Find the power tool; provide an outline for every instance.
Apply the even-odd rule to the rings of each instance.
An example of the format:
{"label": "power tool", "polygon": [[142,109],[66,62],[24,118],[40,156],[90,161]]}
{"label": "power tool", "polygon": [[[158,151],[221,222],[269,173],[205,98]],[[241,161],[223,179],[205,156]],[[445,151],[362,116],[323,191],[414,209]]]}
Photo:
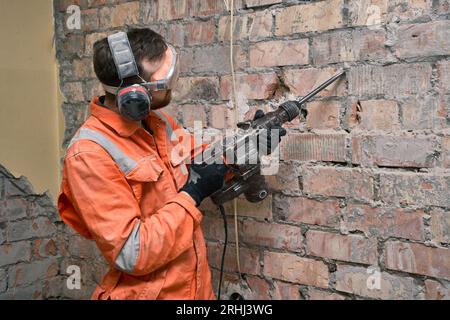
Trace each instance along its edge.
{"label": "power tool", "polygon": [[269,194],[264,177],[261,173],[261,166],[260,155],[258,151],[257,139],[258,135],[265,133],[275,127],[291,121],[301,114],[306,118],[307,112],[304,104],[342,76],[346,71],[342,71],[329,79],[320,85],[298,101],[288,101],[280,105],[277,110],[267,113],[261,118],[254,120],[238,123],[238,133],[230,137],[225,137],[221,142],[214,144],[207,148],[203,154],[203,163],[213,163],[217,161],[225,160],[232,173],[232,178],[225,182],[223,187],[211,196],[212,201],[217,205],[221,205],[243,194],[248,201],[254,203],[264,200]]}

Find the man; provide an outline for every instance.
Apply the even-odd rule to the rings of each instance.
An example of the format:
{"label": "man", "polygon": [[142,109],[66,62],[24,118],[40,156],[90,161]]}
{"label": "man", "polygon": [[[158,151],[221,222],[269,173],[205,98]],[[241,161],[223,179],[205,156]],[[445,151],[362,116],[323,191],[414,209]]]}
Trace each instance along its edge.
{"label": "man", "polygon": [[[200,165],[196,164],[188,165],[205,147],[196,143],[192,136],[170,117],[159,110],[170,103],[172,90],[177,80],[178,63],[176,50],[164,41],[160,35],[149,29],[134,29],[127,33],[119,32],[94,44],[94,70],[106,92],[105,96],[93,99],[91,103],[91,115],[77,132],[68,147],[63,167],[63,178],[58,203],[58,208],[63,221],[85,237],[94,240],[111,268],[93,294],[92,299],[215,299],[211,284],[211,274],[207,262],[206,247],[200,224],[203,215],[197,208],[202,200],[221,188],[227,169],[223,164]],[[266,138],[266,150],[272,151],[272,138],[270,134]],[[278,136],[286,135],[286,131],[279,126]],[[265,115],[260,109],[255,115],[255,119]]]}
{"label": "man", "polygon": [[225,165],[190,166],[191,172],[195,167],[195,179],[189,179],[188,163],[203,147],[196,148],[192,137],[170,117],[159,110],[170,103],[172,88],[177,76],[177,53],[160,35],[149,29],[135,29],[126,33],[118,33],[94,44],[94,68],[99,81],[105,86],[106,96],[91,100],[91,115],[77,132],[69,145],[63,166],[63,178],[58,203],[58,208],[63,221],[85,237],[94,240],[111,268],[93,294],[92,299],[215,299],[211,284],[211,274],[208,266],[205,242],[200,225],[202,216],[197,207],[203,199],[221,187],[226,170]]}

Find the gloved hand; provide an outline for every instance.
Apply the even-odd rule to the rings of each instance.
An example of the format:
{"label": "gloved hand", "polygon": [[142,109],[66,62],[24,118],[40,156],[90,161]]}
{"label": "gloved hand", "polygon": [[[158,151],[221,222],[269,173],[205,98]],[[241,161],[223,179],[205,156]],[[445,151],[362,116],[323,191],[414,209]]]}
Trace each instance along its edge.
{"label": "gloved hand", "polygon": [[224,164],[190,164],[190,174],[188,182],[182,187],[180,191],[183,191],[189,194],[195,201],[198,207],[203,200],[211,195],[222,187],[224,182],[224,177],[228,169]]}
{"label": "gloved hand", "polygon": [[[280,141],[281,141],[281,137],[285,136],[287,133],[286,129],[284,129],[281,125],[279,126],[275,126],[270,130],[267,131],[267,134],[265,134],[258,136],[258,146],[260,142],[264,145],[264,141],[266,145],[268,155],[272,153],[277,147]],[[265,115],[264,111],[259,109],[256,112],[253,120],[256,120],[265,116]],[[275,145],[272,145],[272,135],[277,129],[279,138],[278,141],[275,141]]]}

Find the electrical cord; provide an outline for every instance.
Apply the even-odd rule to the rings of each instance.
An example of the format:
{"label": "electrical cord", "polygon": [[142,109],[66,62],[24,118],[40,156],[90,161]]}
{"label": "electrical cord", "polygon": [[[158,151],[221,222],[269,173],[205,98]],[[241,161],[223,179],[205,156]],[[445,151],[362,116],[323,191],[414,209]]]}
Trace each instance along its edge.
{"label": "electrical cord", "polygon": [[217,294],[218,300],[221,300],[221,290],[222,282],[224,267],[225,256],[228,242],[228,229],[226,215],[223,205],[219,205],[219,209],[221,213],[224,223],[225,240],[222,254],[222,258],[221,262],[219,280],[218,288],[218,292]]}

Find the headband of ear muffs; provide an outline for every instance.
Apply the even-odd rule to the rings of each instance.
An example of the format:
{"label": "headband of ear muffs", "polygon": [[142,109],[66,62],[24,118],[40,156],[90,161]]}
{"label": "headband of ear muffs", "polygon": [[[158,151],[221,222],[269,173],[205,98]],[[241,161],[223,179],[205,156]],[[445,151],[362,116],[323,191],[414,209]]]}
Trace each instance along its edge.
{"label": "headband of ear muffs", "polygon": [[152,98],[150,93],[146,88],[139,84],[135,84],[127,87],[122,87],[123,82],[125,79],[137,76],[140,77],[138,68],[126,32],[118,32],[108,37],[108,42],[121,84],[116,91],[117,105],[122,116],[131,121],[140,121],[146,118],[150,112]]}

